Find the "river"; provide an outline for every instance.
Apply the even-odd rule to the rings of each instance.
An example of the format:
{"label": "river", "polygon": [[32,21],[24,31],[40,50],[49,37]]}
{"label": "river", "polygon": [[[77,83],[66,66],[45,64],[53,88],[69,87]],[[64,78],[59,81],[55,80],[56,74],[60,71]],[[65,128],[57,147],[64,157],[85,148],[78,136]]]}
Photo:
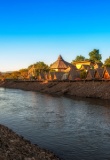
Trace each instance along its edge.
{"label": "river", "polygon": [[65,160],[106,160],[110,159],[110,101],[95,99],[89,99],[73,98],[53,96],[46,94],[36,93],[38,92],[25,91],[14,89],[8,89],[0,88],[0,123],[5,125],[32,142],[32,143],[37,144],[41,147],[49,150],[53,152],[61,158]]}

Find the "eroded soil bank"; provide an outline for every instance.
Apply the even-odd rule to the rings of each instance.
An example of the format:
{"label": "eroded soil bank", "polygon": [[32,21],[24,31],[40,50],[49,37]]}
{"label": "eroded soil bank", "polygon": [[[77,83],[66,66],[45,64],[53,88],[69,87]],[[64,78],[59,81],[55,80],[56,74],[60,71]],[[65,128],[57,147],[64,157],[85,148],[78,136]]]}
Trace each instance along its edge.
{"label": "eroded soil bank", "polygon": [[5,82],[0,82],[0,87],[10,88],[17,89],[21,89],[31,91],[36,91],[50,94],[61,95],[68,95],[73,96],[86,97],[95,98],[106,99],[110,99],[110,81],[91,81],[73,82],[38,82],[34,81],[30,82],[26,81],[18,81],[14,82],[12,81],[9,81]]}

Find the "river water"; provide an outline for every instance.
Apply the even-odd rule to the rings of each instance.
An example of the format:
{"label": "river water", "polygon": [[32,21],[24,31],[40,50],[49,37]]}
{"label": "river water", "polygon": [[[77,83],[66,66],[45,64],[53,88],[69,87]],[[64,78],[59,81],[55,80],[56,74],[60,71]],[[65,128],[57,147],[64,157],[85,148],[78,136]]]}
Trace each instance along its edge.
{"label": "river water", "polygon": [[37,144],[41,147],[49,150],[53,152],[61,158],[65,160],[106,160],[110,159],[110,101],[101,100],[95,99],[87,99],[73,98],[71,99],[67,97],[60,97],[43,94],[35,92],[0,88],[0,123],[5,125],[12,129],[19,134],[30,140],[32,143]]}

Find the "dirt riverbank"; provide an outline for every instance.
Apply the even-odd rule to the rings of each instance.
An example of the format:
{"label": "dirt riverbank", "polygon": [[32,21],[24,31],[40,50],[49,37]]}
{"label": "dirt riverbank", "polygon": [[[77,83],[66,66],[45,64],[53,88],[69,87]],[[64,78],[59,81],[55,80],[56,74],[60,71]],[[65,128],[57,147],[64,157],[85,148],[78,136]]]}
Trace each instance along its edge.
{"label": "dirt riverbank", "polygon": [[79,82],[81,81],[75,82],[35,82],[37,81],[30,82],[26,81],[22,82],[22,81],[15,82],[11,81],[6,81],[8,82],[0,82],[0,87],[11,88],[15,89],[19,89],[31,91],[36,91],[50,94],[61,95],[67,95],[74,96],[95,98],[106,99],[110,99],[110,81],[85,81]]}
{"label": "dirt riverbank", "polygon": [[31,144],[30,141],[26,140],[21,136],[18,135],[8,128],[2,125],[0,125],[0,160],[61,160],[52,153],[46,150],[40,148],[36,145]]}

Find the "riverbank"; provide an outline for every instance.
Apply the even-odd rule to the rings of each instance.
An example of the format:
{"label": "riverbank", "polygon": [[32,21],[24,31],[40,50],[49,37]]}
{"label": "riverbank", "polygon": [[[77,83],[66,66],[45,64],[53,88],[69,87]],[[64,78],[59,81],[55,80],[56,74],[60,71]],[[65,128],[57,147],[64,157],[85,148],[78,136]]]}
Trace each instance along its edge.
{"label": "riverbank", "polygon": [[61,160],[52,153],[47,150],[42,149],[40,148],[36,145],[31,144],[31,142],[27,140],[26,140],[21,136],[18,135],[14,132],[8,128],[0,124],[0,160]]}
{"label": "riverbank", "polygon": [[8,81],[4,82],[0,82],[0,87],[11,88],[16,89],[20,89],[30,91],[36,91],[44,93],[52,94],[57,95],[65,95],[76,96],[90,98],[110,99],[110,81],[85,81],[67,82],[44,82],[28,81]]}

